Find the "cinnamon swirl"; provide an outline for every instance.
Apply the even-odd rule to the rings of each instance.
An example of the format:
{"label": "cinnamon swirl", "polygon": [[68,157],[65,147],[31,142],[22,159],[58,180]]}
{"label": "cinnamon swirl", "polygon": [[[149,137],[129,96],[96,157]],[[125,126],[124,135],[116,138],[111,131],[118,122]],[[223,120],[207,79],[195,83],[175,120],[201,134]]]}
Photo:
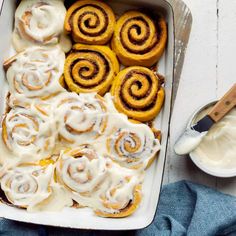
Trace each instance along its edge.
{"label": "cinnamon swirl", "polygon": [[25,164],[8,170],[5,172],[1,180],[1,188],[4,192],[8,200],[16,206],[20,207],[25,208],[30,211],[37,205],[50,196],[51,192],[50,187],[50,182],[53,175],[53,166],[51,165],[45,166],[43,167],[39,165],[33,165]]}
{"label": "cinnamon swirl", "polygon": [[112,10],[108,5],[101,1],[87,0],[81,0],[74,3],[68,10],[66,15],[65,22],[64,26],[67,33],[71,33],[74,40],[76,42],[88,44],[101,45],[108,43],[113,33],[114,28],[115,24],[115,16]]}
{"label": "cinnamon swirl", "polygon": [[119,71],[119,64],[114,53],[106,46],[92,46],[79,44],[75,44],[72,51],[66,59],[64,69],[64,75],[66,83],[71,91],[78,93],[85,93],[96,92],[102,95],[109,89],[114,78]]}
{"label": "cinnamon swirl", "polygon": [[74,195],[79,195],[82,197],[88,196],[91,192],[95,190],[105,178],[107,174],[106,162],[104,158],[99,157],[97,153],[88,145],[84,145],[73,149],[65,151],[61,154],[59,160],[57,164],[57,175],[59,182],[63,184],[66,188],[73,192]]}
{"label": "cinnamon swirl", "polygon": [[111,92],[114,97],[114,103],[117,109],[125,114],[129,117],[133,119],[138,120],[143,122],[152,120],[157,116],[161,109],[164,101],[164,90],[159,81],[158,76],[153,73],[150,69],[144,67],[136,66],[134,67],[129,67],[119,72],[112,86]]}
{"label": "cinnamon swirl", "polygon": [[62,152],[57,167],[57,173],[58,181],[65,186],[68,191],[71,192],[71,196],[80,206],[92,208],[97,215],[104,217],[111,217],[115,218],[128,216],[136,210],[141,200],[141,184],[143,177],[143,173],[131,170],[123,169],[109,160],[102,157],[90,146],[85,145],[74,149]]}
{"label": "cinnamon swirl", "polygon": [[106,128],[107,124],[107,115],[106,113],[107,109],[103,98],[96,94],[80,94],[80,96],[74,93],[65,93],[61,94],[56,105],[56,109],[55,112],[57,121],[58,129],[60,140],[70,144],[72,146],[80,144],[84,142],[92,142],[101,135],[102,135]]}
{"label": "cinnamon swirl", "polygon": [[121,125],[120,126],[121,122],[117,125],[117,129],[114,129],[113,133],[108,137],[107,142],[107,146],[108,156],[114,161],[123,166],[127,168],[132,168],[136,169],[141,168],[146,168],[149,163],[156,155],[156,154],[160,149],[160,143],[158,139],[156,139],[151,129],[147,126],[143,124],[133,124],[126,120],[125,124]]}
{"label": "cinnamon swirl", "polygon": [[119,18],[115,27],[114,34],[112,41],[112,47],[122,64],[128,66],[133,66],[137,65],[150,67],[159,60],[162,55],[164,51],[167,39],[167,27],[164,19],[162,16],[158,16],[156,20],[154,20],[147,15],[138,11],[128,11]]}
{"label": "cinnamon swirl", "polygon": [[113,165],[110,169],[110,175],[107,182],[104,182],[104,185],[101,186],[102,191],[100,191],[99,195],[99,199],[98,201],[100,205],[98,205],[97,210],[95,207],[95,214],[99,216],[104,217],[117,218],[126,217],[134,213],[138,208],[142,198],[142,192],[141,192],[143,177],[143,172],[137,172],[119,167],[113,164]]}
{"label": "cinnamon swirl", "polygon": [[4,67],[6,71],[6,75],[9,85],[10,92],[19,99],[40,97],[45,99],[57,93],[65,91],[59,83],[59,79],[63,72],[65,57],[64,53],[58,47],[50,48],[46,48],[40,47],[34,46],[36,47],[31,47],[4,62]]}
{"label": "cinnamon swirl", "polygon": [[44,158],[50,155],[54,147],[55,143],[55,139],[54,124],[45,116],[43,117],[40,113],[36,113],[28,109],[22,108],[14,108],[7,114],[5,116],[2,123],[2,137],[4,142],[8,149],[12,152],[17,156],[25,158],[28,157],[31,161]]}

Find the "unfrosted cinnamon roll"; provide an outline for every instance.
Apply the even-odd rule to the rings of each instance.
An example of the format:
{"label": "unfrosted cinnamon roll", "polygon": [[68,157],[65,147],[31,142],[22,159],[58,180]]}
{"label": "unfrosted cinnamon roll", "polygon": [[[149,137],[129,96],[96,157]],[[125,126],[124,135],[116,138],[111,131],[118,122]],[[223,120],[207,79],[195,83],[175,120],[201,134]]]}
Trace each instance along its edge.
{"label": "unfrosted cinnamon roll", "polygon": [[66,59],[65,63],[64,72],[65,81],[71,91],[78,93],[83,93],[96,92],[102,95],[109,89],[114,78],[119,71],[119,64],[114,53],[106,46],[92,46],[79,44],[75,44],[72,51]]}
{"label": "unfrosted cinnamon roll", "polygon": [[57,164],[57,176],[60,183],[70,190],[76,195],[84,196],[88,196],[93,191],[98,188],[100,184],[105,178],[107,174],[106,163],[105,159],[99,157],[97,153],[89,146],[84,145],[70,150],[64,151],[60,156],[59,160]]}
{"label": "unfrosted cinnamon roll", "polygon": [[4,174],[1,180],[1,188],[4,192],[7,198],[11,203],[15,205],[23,208],[27,208],[27,210],[31,210],[37,205],[50,196],[51,192],[50,187],[50,182],[53,175],[53,166],[51,165],[45,166],[43,167],[39,165],[34,165],[24,164],[26,165],[21,165],[11,169],[7,170]]}
{"label": "unfrosted cinnamon roll", "polygon": [[4,142],[8,149],[16,155],[20,157],[29,157],[31,161],[35,160],[39,158],[44,158],[50,155],[54,147],[55,143],[56,134],[54,125],[50,118],[42,115],[36,111],[31,110],[23,108],[14,108],[7,114],[5,116],[2,123],[2,137]]}
{"label": "unfrosted cinnamon roll", "polygon": [[101,135],[102,135],[107,125],[107,115],[106,113],[107,109],[103,98],[96,94],[80,94],[80,96],[74,93],[64,93],[60,95],[57,103],[55,112],[58,125],[58,130],[60,139],[65,142],[73,146],[80,144],[84,142],[89,142],[93,141]]}
{"label": "unfrosted cinnamon roll", "polygon": [[69,39],[63,32],[64,31],[63,27],[64,19],[66,14],[66,10],[62,0],[22,0],[16,10],[15,15],[15,28],[13,34],[13,43],[14,47],[18,52],[23,50],[30,46],[37,45],[54,45],[59,44],[65,52],[69,51],[71,47],[71,43]]}
{"label": "unfrosted cinnamon roll", "polygon": [[128,11],[119,18],[115,27],[114,34],[112,41],[112,47],[122,64],[128,66],[140,65],[141,66],[151,66],[158,61],[164,52],[167,39],[167,27],[164,19],[162,16],[158,16],[155,21],[147,15],[138,11]]}
{"label": "unfrosted cinnamon roll", "polygon": [[152,120],[157,116],[161,109],[163,105],[164,99],[164,90],[159,81],[158,76],[154,74],[154,72],[147,68],[139,66],[135,66],[126,68],[120,72],[118,74],[112,86],[111,92],[114,97],[114,103],[117,109],[125,114],[129,117],[133,119],[138,120],[143,122]]}
{"label": "unfrosted cinnamon roll", "polygon": [[70,91],[65,81],[65,78],[63,74],[59,79],[59,82],[62,87],[68,91]]}
{"label": "unfrosted cinnamon roll", "polygon": [[151,129],[146,125],[139,123],[133,123],[124,120],[123,122],[117,122],[117,128],[112,130],[113,131],[107,139],[107,146],[108,156],[113,160],[122,166],[128,168],[132,168],[136,169],[141,168],[146,168],[150,160],[152,160],[160,149],[160,143],[158,139],[156,139]]}
{"label": "unfrosted cinnamon roll", "polygon": [[39,97],[44,99],[64,90],[59,83],[59,79],[63,72],[65,57],[64,53],[57,47],[51,48],[35,47],[31,47],[4,62],[4,67],[6,71],[6,75],[9,85],[10,92],[14,94],[18,99],[24,100],[24,97],[28,98],[32,98]]}
{"label": "unfrosted cinnamon roll", "polygon": [[69,8],[67,12],[64,26],[66,31],[71,34],[75,42],[83,43],[87,44],[102,45],[106,44],[110,39],[113,33],[114,28],[115,24],[115,16],[111,8],[106,4],[102,1],[86,0],[81,0],[76,2]]}

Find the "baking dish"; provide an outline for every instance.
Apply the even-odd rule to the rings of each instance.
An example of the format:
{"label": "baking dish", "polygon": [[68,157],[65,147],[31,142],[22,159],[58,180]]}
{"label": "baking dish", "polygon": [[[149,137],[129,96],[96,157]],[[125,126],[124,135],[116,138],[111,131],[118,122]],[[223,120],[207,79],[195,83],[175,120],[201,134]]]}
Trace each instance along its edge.
{"label": "baking dish", "polygon": [[[83,229],[123,230],[140,229],[148,226],[153,220],[155,215],[162,183],[165,161],[166,151],[169,129],[170,110],[172,91],[174,56],[174,20],[173,11],[170,4],[164,0],[110,0],[109,4],[118,16],[125,11],[131,9],[151,9],[153,13],[160,12],[164,15],[168,24],[168,44],[165,52],[158,64],[158,73],[165,75],[165,87],[166,95],[164,107],[155,122],[155,128],[162,130],[162,139],[161,150],[157,159],[147,171],[143,187],[143,197],[142,202],[139,208],[133,215],[126,218],[116,219],[102,218],[95,216],[93,212],[87,208],[80,209],[70,208],[66,208],[60,212],[44,212],[30,213],[22,209],[12,207],[1,203],[0,206],[0,217],[26,222],[55,226],[67,227]],[[13,29],[14,15],[16,4],[16,0],[4,0],[1,8],[0,23],[0,32],[2,36],[0,44],[1,53],[0,58],[1,64],[7,58],[13,54],[11,47],[11,34]],[[6,95],[8,88],[5,78],[5,74],[2,67],[0,73],[1,78],[0,83],[1,89],[0,93],[1,105],[1,116],[4,112],[4,107]]]}

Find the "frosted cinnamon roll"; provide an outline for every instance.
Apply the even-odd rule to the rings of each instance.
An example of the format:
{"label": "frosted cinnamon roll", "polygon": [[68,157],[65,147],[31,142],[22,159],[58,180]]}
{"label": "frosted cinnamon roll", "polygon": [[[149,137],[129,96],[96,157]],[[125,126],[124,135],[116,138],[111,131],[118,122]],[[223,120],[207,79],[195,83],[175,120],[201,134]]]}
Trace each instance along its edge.
{"label": "frosted cinnamon roll", "polygon": [[99,155],[89,146],[80,146],[80,147],[61,153],[60,159],[57,165],[57,171],[58,181],[66,187],[71,193],[72,199],[77,202],[80,206],[92,208],[97,215],[104,217],[124,217],[133,213],[137,208],[141,200],[141,184],[143,177],[142,173],[124,169]]}
{"label": "frosted cinnamon roll", "polygon": [[18,52],[23,50],[30,46],[37,45],[55,45],[59,44],[65,52],[69,51],[71,47],[71,43],[69,39],[63,32],[64,31],[63,27],[64,19],[66,14],[66,10],[64,4],[62,0],[22,0],[16,10],[15,15],[15,26],[13,34],[13,46]]}
{"label": "frosted cinnamon roll", "polygon": [[13,94],[11,94],[8,99],[7,103],[8,107],[13,109],[18,108],[24,108],[32,111],[33,113],[45,118],[46,119],[51,117],[52,119],[53,113],[53,107],[54,109],[53,103],[54,99],[45,99],[47,100],[41,99],[33,99],[22,97],[16,96]]}
{"label": "frosted cinnamon roll", "polygon": [[3,160],[2,159],[4,158],[1,158],[0,163],[0,180],[1,178],[2,177],[4,173],[6,168],[7,168],[7,165],[5,165]]}
{"label": "frosted cinnamon roll", "polygon": [[59,160],[57,164],[57,175],[59,182],[63,184],[67,188],[72,191],[76,195],[87,196],[96,189],[98,188],[101,183],[105,178],[107,174],[106,164],[105,159],[101,158],[90,146],[83,145],[85,146],[80,146],[76,148],[62,152],[60,156]]}
{"label": "frosted cinnamon roll", "polygon": [[80,94],[80,96],[74,93],[64,93],[60,95],[57,103],[55,112],[58,126],[59,137],[61,141],[71,144],[72,146],[89,142],[93,141],[101,135],[102,135],[106,128],[107,124],[107,116],[106,112],[107,110],[104,99],[98,95],[94,94]]}
{"label": "frosted cinnamon roll", "polygon": [[23,108],[14,108],[7,114],[5,116],[2,123],[2,138],[7,148],[17,156],[24,158],[29,158],[31,161],[39,159],[44,158],[50,155],[54,147],[55,143],[56,134],[54,124],[52,117],[43,116],[35,110],[35,111]]}
{"label": "frosted cinnamon roll", "polygon": [[64,72],[65,81],[70,90],[79,93],[83,93],[96,92],[103,96],[109,89],[114,78],[119,71],[119,64],[114,53],[106,46],[92,46],[79,44],[75,44],[72,51],[66,59],[65,63]]}
{"label": "frosted cinnamon roll", "polygon": [[128,121],[123,120],[122,122],[117,122],[117,128],[112,130],[114,131],[111,134],[107,139],[107,148],[108,156],[114,161],[123,166],[127,168],[132,168],[136,169],[141,168],[146,168],[150,160],[152,160],[160,149],[160,143],[158,139],[156,139],[151,129],[147,125],[141,124],[135,124]]}
{"label": "frosted cinnamon roll", "polygon": [[94,210],[96,215],[103,217],[117,218],[126,217],[134,213],[138,208],[142,198],[142,194],[141,190],[143,178],[143,172],[136,172],[129,170],[113,165],[110,170],[110,175],[106,182],[99,188],[103,189],[96,195],[99,196],[97,205]]}
{"label": "frosted cinnamon roll", "polygon": [[76,42],[88,44],[101,45],[108,43],[113,33],[114,28],[115,24],[115,16],[111,8],[106,4],[102,1],[86,0],[81,0],[74,3],[68,10],[66,15],[65,24],[65,29],[67,33],[71,33],[74,40]]}
{"label": "frosted cinnamon roll", "polygon": [[51,192],[50,187],[50,182],[53,175],[53,166],[51,165],[43,167],[39,165],[32,165],[26,164],[7,170],[1,180],[1,188],[4,192],[9,202],[15,205],[20,207],[25,208],[30,211],[37,205],[50,196]]}
{"label": "frosted cinnamon roll", "polygon": [[135,66],[133,67],[129,67],[119,72],[112,86],[111,93],[114,97],[114,102],[115,106],[119,111],[124,113],[130,118],[143,122],[152,120],[157,116],[161,109],[163,105],[164,101],[164,90],[158,77],[154,72],[147,68],[139,66]]}
{"label": "frosted cinnamon roll", "polygon": [[114,34],[112,41],[112,47],[122,64],[128,66],[140,65],[141,66],[151,66],[158,61],[164,52],[167,39],[167,27],[164,18],[161,16],[159,16],[154,20],[147,15],[138,11],[128,11],[119,18],[115,27]]}
{"label": "frosted cinnamon roll", "polygon": [[23,97],[30,98],[40,97],[45,99],[59,92],[65,91],[64,90],[59,83],[59,79],[63,72],[64,63],[65,57],[64,53],[57,47],[51,48],[35,47],[31,47],[7,60],[4,64],[4,67],[6,71],[6,75],[9,85],[10,92],[14,94],[15,97],[23,99],[25,98]]}

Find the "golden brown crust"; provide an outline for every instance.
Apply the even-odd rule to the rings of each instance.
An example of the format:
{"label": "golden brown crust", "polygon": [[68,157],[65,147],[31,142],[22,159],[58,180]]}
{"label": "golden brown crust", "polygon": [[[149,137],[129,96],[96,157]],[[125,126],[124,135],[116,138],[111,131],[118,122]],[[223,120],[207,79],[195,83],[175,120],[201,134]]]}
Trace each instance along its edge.
{"label": "golden brown crust", "polygon": [[106,46],[95,46],[79,44],[75,44],[72,51],[66,59],[64,69],[64,73],[65,81],[70,90],[77,93],[83,93],[96,92],[100,94],[100,95],[104,95],[106,91],[108,91],[114,78],[119,71],[119,64],[114,53]]}
{"label": "golden brown crust", "polygon": [[6,123],[6,117],[4,117],[2,124],[2,138],[6,146],[8,147],[8,137]]}
{"label": "golden brown crust", "polygon": [[138,11],[128,11],[121,16],[117,22],[112,40],[112,48],[116,53],[121,63],[127,66],[133,66],[137,65],[150,67],[151,66],[158,61],[164,52],[167,40],[167,28],[165,20],[160,14],[155,21],[151,18],[145,14]]}
{"label": "golden brown crust", "polygon": [[149,121],[153,119],[157,116],[161,109],[163,105],[165,92],[163,87],[161,87],[158,78],[152,71],[144,67],[137,66],[133,67],[129,67],[123,70],[118,74],[113,83],[112,87],[111,92],[114,97],[114,103],[117,109],[125,114],[130,118],[143,122]]}
{"label": "golden brown crust", "polygon": [[108,5],[101,1],[87,0],[81,0],[76,2],[68,9],[65,20],[64,26],[66,33],[71,33],[73,38],[75,42],[90,44],[97,45],[104,45],[109,41],[112,36],[115,24],[115,16],[112,10]]}

